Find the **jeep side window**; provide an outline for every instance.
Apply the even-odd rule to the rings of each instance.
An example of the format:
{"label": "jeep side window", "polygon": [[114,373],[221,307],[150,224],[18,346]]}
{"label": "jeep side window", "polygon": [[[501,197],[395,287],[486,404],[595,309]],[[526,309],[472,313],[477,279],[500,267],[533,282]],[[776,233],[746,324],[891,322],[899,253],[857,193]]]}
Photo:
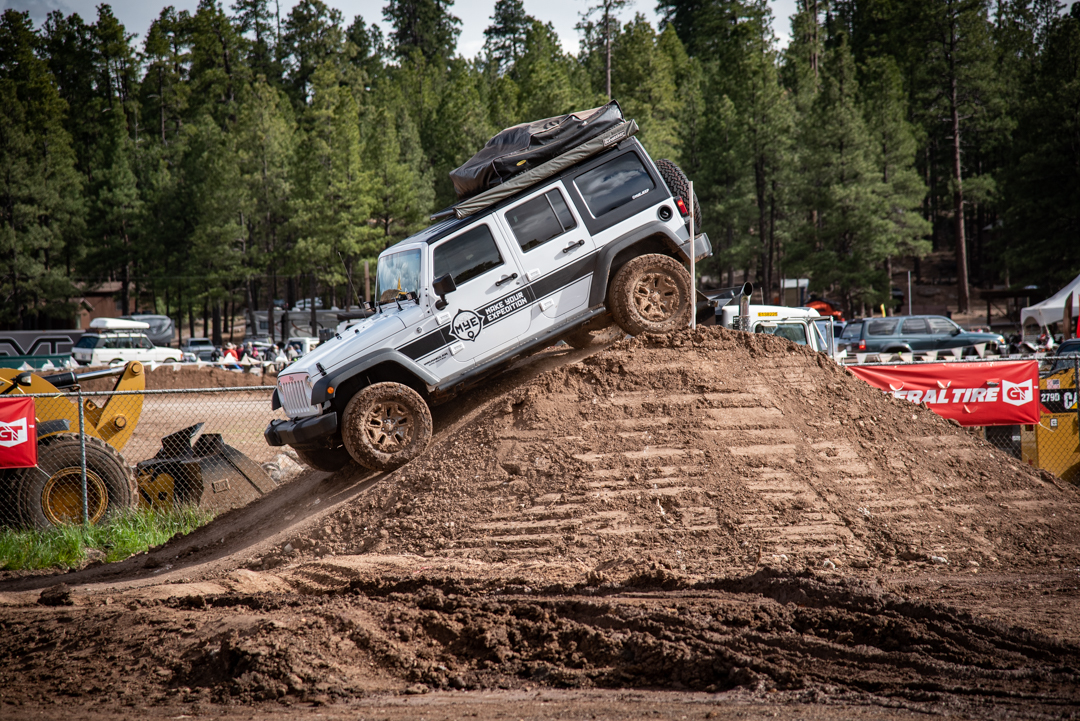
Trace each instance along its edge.
{"label": "jeep side window", "polygon": [[635,198],[654,189],[655,185],[637,155],[631,152],[619,156],[577,177],[574,182],[593,217],[597,218],[629,202]]}
{"label": "jeep side window", "polygon": [[504,263],[488,225],[481,224],[457,237],[443,243],[434,249],[433,258],[433,277],[438,278],[449,272],[458,286]]}
{"label": "jeep side window", "polygon": [[523,252],[527,252],[574,228],[576,224],[568,207],[559,190],[555,189],[506,211],[505,216]]}

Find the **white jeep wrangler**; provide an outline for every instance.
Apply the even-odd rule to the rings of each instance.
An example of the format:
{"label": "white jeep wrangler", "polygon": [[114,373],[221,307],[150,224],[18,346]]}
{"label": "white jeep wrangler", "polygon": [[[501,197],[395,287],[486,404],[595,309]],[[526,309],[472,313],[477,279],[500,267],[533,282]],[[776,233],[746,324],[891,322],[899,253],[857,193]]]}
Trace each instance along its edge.
{"label": "white jeep wrangler", "polygon": [[592,152],[562,155],[513,188],[501,185],[453,208],[434,217],[453,216],[386,249],[378,258],[375,310],[288,367],[279,378],[272,404],[285,410],[289,420],[274,420],[264,434],[270,446],[291,445],[305,462],[319,470],[334,471],[352,461],[372,469],[387,470],[401,466],[423,452],[433,432],[429,406],[441,403],[505,367],[514,359],[564,340],[577,348],[589,344],[591,332],[615,322],[625,333],[668,332],[687,326],[698,302],[685,264],[712,254],[708,236],[699,233],[692,243],[688,231],[688,182],[681,171],[669,161],[654,162],[632,134],[637,128],[630,120],[593,142]]}

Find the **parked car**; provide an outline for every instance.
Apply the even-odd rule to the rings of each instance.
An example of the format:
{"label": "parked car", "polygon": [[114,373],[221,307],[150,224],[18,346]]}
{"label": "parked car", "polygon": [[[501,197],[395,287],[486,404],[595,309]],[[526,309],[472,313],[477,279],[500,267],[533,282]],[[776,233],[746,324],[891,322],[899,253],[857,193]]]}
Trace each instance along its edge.
{"label": "parked car", "polygon": [[80,365],[103,365],[117,363],[125,363],[133,360],[145,363],[154,362],[180,362],[181,351],[171,348],[155,346],[146,335],[149,325],[143,322],[110,318],[98,318],[91,321],[91,330],[80,338],[73,348],[72,357]]}
{"label": "parked car", "polygon": [[209,338],[187,338],[182,343],[180,349],[183,353],[193,355],[195,359],[203,361],[210,361],[214,352],[215,347]]}
{"label": "parked car", "polygon": [[1074,367],[1075,358],[1080,355],[1080,337],[1062,342],[1057,348],[1052,361],[1049,372],[1052,373],[1062,370]]}
{"label": "parked car", "polygon": [[854,320],[846,325],[840,337],[839,350],[846,350],[850,353],[870,353],[881,352],[890,353],[946,350],[984,344],[991,353],[1001,353],[1007,346],[1004,337],[996,333],[982,333],[967,331],[945,316],[917,316],[872,317]]}
{"label": "parked car", "polygon": [[[308,298],[298,300],[292,310],[297,311],[310,311],[312,307],[312,299]],[[324,306],[322,298],[316,297],[314,300],[314,308],[318,310],[322,309]]]}

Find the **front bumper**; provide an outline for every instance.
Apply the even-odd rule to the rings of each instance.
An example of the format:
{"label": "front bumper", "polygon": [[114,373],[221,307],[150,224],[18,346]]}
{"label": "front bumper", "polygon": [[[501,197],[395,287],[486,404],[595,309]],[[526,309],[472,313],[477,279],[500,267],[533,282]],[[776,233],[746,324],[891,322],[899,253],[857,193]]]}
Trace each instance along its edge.
{"label": "front bumper", "polygon": [[286,445],[296,446],[310,443],[335,434],[338,429],[338,421],[336,412],[293,420],[272,420],[264,432],[264,436],[268,445],[276,447]]}

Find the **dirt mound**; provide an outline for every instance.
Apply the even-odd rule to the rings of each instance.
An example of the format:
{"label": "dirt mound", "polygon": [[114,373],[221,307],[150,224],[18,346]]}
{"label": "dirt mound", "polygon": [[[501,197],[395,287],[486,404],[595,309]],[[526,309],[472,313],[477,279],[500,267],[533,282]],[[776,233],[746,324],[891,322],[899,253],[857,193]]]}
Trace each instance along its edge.
{"label": "dirt mound", "polygon": [[[276,375],[234,371],[212,366],[201,366],[182,364],[167,364],[158,366],[151,370],[146,365],[146,389],[224,388],[270,385],[276,384]],[[83,391],[105,391],[112,390],[116,382],[116,378],[99,378],[82,383]],[[85,368],[76,372],[85,372]]]}
{"label": "dirt mound", "polygon": [[756,565],[873,568],[937,565],[943,570],[974,570],[1003,563],[1012,568],[1080,566],[1075,540],[1080,530],[1078,489],[1030,468],[928,410],[879,392],[817,353],[767,335],[748,335],[711,327],[672,336],[629,339],[573,364],[544,373],[528,384],[484,403],[442,433],[423,457],[382,480],[371,493],[335,513],[322,528],[291,541],[292,547],[333,553],[402,552],[495,561],[565,559],[600,574],[623,577],[648,567],[708,576]]}

